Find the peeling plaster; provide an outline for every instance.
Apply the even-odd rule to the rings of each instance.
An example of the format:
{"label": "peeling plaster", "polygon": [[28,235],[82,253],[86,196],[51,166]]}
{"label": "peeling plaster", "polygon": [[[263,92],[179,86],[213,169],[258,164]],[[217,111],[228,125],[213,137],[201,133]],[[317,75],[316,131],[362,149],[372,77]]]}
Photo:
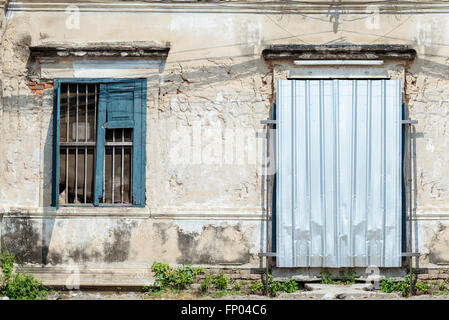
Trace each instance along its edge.
{"label": "peeling plaster", "polygon": [[[286,79],[292,69],[283,62],[271,66],[261,56],[262,49],[271,44],[324,44],[334,39],[330,22],[299,15],[283,16],[200,14],[188,16],[174,13],[137,15],[120,13],[92,13],[83,17],[80,30],[66,30],[64,13],[16,12],[3,22],[2,42],[0,58],[1,99],[0,106],[0,211],[17,217],[2,217],[2,244],[14,249],[26,262],[40,264],[45,258],[48,265],[82,264],[89,266],[137,265],[147,267],[153,262],[223,264],[229,263],[249,267],[258,267],[260,262],[257,253],[264,250],[265,223],[260,218],[244,221],[242,216],[261,213],[264,196],[260,164],[236,161],[242,155],[221,150],[222,164],[203,163],[201,156],[211,150],[196,149],[188,158],[191,162],[175,163],[168,158],[175,143],[170,136],[175,129],[186,128],[193,134],[198,127],[218,129],[204,137],[207,147],[229,140],[227,129],[247,129],[254,138],[263,128],[259,120],[270,118],[274,93],[272,85],[276,79]],[[29,59],[29,46],[51,41],[68,40],[81,43],[109,40],[117,41],[150,39],[159,42],[170,42],[172,46],[166,62],[156,66],[150,63],[121,65],[123,70],[129,67],[144,67],[139,72],[148,73],[147,112],[147,202],[145,208],[123,210],[121,218],[90,217],[87,209],[63,209],[67,217],[55,219],[45,218],[22,219],[18,217],[39,211],[42,216],[50,210],[48,197],[51,187],[52,89],[45,89],[42,96],[31,94],[28,84],[31,77],[40,77],[41,71],[51,76],[47,63],[42,69]],[[380,30],[367,30],[364,20],[343,22],[345,29],[360,30],[356,33],[338,31],[335,41],[355,44],[364,43],[395,44],[398,39],[417,50],[419,56],[404,70],[404,66],[388,65],[388,76],[406,80],[406,93],[411,119],[417,119],[417,207],[423,217],[434,209],[444,219],[449,219],[449,159],[448,146],[449,49],[441,44],[449,39],[448,33],[434,31],[440,27],[448,28],[447,15],[400,17],[381,15]],[[446,232],[437,228],[436,220],[424,221],[419,220],[415,234],[416,250],[423,253],[419,266],[437,267],[436,263],[446,260]],[[99,66],[80,66],[72,61],[70,70],[62,69],[66,74],[96,76]],[[148,215],[140,219],[127,219],[125,215],[136,213]],[[182,219],[163,217],[173,213],[185,213]],[[262,148],[254,148],[250,155],[260,157]],[[216,218],[217,213],[228,216],[226,221]],[[151,207],[157,214],[157,219],[152,217]],[[307,35],[303,30],[316,30]],[[198,220],[198,212],[205,217]],[[192,141],[192,148],[199,147]],[[132,32],[126,26],[133,25]]]}

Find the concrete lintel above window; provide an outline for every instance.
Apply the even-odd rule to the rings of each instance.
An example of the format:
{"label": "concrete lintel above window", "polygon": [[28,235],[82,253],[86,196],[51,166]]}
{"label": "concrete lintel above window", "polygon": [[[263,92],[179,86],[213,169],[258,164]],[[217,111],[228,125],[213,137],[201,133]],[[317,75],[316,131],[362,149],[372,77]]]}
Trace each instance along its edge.
{"label": "concrete lintel above window", "polygon": [[405,45],[367,45],[340,44],[336,45],[273,45],[263,50],[262,55],[267,60],[400,60],[409,61],[414,59],[416,55],[416,51]]}
{"label": "concrete lintel above window", "polygon": [[30,56],[40,58],[59,57],[68,57],[72,56],[79,57],[138,57],[166,59],[170,48],[168,43],[162,44],[157,44],[153,42],[145,42],[138,41],[134,42],[101,42],[81,44],[67,43],[46,43],[39,45],[30,47]]}
{"label": "concrete lintel above window", "polygon": [[34,75],[30,75],[30,79],[34,77],[40,79],[69,78],[96,78],[100,77],[123,78],[130,78],[143,77],[147,78],[152,75],[157,75],[161,66],[164,64],[170,49],[168,44],[158,44],[151,42],[138,42],[111,42],[89,43],[80,45],[63,43],[46,43],[41,45],[30,47],[30,54],[34,59]]}

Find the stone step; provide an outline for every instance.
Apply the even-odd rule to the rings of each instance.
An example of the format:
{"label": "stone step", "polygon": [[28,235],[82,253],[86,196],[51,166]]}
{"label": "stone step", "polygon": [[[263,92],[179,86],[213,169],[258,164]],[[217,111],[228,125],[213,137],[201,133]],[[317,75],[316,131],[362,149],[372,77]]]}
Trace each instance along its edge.
{"label": "stone step", "polygon": [[306,291],[300,291],[288,294],[283,292],[279,296],[280,299],[307,299],[342,300],[365,299],[400,298],[399,294],[388,294],[377,291],[372,291],[372,285],[368,284],[337,285],[332,285],[311,283],[306,283],[305,286]]}

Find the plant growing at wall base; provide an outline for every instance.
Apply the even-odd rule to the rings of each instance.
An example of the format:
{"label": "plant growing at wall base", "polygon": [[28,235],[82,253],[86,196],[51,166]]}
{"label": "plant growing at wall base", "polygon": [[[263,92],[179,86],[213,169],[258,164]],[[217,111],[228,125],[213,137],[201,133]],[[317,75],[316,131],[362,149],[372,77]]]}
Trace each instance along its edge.
{"label": "plant growing at wall base", "polygon": [[[212,284],[214,285],[215,289],[220,291],[224,291],[228,288],[229,280],[230,282],[230,277],[222,272],[219,273],[219,274],[215,276],[207,275],[205,277],[201,283],[200,288],[203,293],[208,292],[209,289]],[[240,285],[237,281],[234,284],[234,291],[239,291],[240,289]]]}
{"label": "plant growing at wall base", "polygon": [[[282,291],[285,292],[290,293],[294,292],[298,290],[298,285],[295,280],[291,279],[287,280],[287,278],[284,282],[274,281],[273,277],[270,273],[268,276],[268,289],[269,293],[271,296],[275,296],[278,292]],[[255,282],[257,283],[253,283],[250,287],[250,290],[254,293],[258,292],[263,291],[265,287],[265,283],[263,282]],[[263,278],[265,282],[265,278],[266,280],[265,274]]]}
{"label": "plant growing at wall base", "polygon": [[340,275],[340,279],[339,283],[348,284],[354,284],[355,282],[356,273],[354,270],[350,269],[346,271],[348,272],[346,274],[344,270],[340,270],[339,275]]}
{"label": "plant growing at wall base", "polygon": [[0,264],[2,272],[3,279],[2,279],[4,283],[5,286],[8,282],[12,274],[14,265],[15,255],[11,254],[6,250],[6,251],[2,252],[0,256]]}
{"label": "plant growing at wall base", "polygon": [[215,277],[208,275],[207,274],[201,283],[200,288],[203,293],[205,293],[209,291],[210,286],[213,282]]}
{"label": "plant growing at wall base", "polygon": [[[395,282],[394,280],[390,279],[383,279],[380,284],[380,291],[387,293],[398,292],[400,292],[403,296],[407,296],[409,294],[410,290],[410,274],[407,274],[404,278],[404,280]],[[429,289],[429,285],[426,283],[418,281],[414,283],[414,289],[422,292],[427,293]]]}
{"label": "plant growing at wall base", "polygon": [[227,288],[230,278],[227,274],[226,276],[223,272],[220,272],[214,279],[214,284],[215,288],[219,290],[223,290],[227,289]]}
{"label": "plant growing at wall base", "polygon": [[326,269],[320,272],[321,279],[321,283],[324,284],[332,284],[336,283],[332,280],[332,276],[331,273]]}
{"label": "plant growing at wall base", "polygon": [[387,293],[391,293],[395,291],[396,289],[396,283],[391,279],[383,279],[380,283],[379,288],[381,292]]}
{"label": "plant growing at wall base", "polygon": [[204,269],[200,268],[195,268],[191,266],[183,266],[176,268],[171,267],[167,264],[159,262],[155,262],[152,266],[152,271],[154,272],[156,279],[155,284],[162,288],[168,288],[177,290],[184,289],[193,283],[197,276],[204,273]]}
{"label": "plant growing at wall base", "polygon": [[45,297],[48,293],[47,289],[43,287],[41,282],[33,277],[32,275],[23,273],[18,273],[12,275],[8,283],[2,293],[3,294],[11,299],[24,300],[32,300]]}
{"label": "plant growing at wall base", "polygon": [[235,281],[233,284],[233,290],[238,292],[239,291],[241,290],[241,285],[239,281]]}
{"label": "plant growing at wall base", "polygon": [[298,285],[296,281],[292,279],[290,279],[282,283],[282,290],[287,293],[292,293],[298,291]]}
{"label": "plant growing at wall base", "polygon": [[32,300],[45,297],[48,293],[48,291],[39,280],[35,279],[31,274],[21,273],[13,273],[13,269],[15,256],[6,251],[4,251],[0,256],[0,261],[3,279],[3,280],[0,286],[0,292],[4,295],[11,299],[24,300]]}
{"label": "plant growing at wall base", "polygon": [[250,288],[251,292],[255,293],[258,292],[262,291],[264,288],[264,283],[260,282],[255,282],[250,285]]}

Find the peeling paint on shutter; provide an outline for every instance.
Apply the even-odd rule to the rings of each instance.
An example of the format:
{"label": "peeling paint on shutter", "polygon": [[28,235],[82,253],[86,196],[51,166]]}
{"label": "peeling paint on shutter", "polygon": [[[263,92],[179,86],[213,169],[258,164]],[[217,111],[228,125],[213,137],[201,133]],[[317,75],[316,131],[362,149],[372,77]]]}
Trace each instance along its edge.
{"label": "peeling paint on shutter", "polygon": [[397,80],[282,80],[277,82],[277,127],[276,155],[277,179],[276,183],[277,263],[279,267],[365,267],[372,264],[381,267],[400,267],[401,259],[401,82]]}
{"label": "peeling paint on shutter", "polygon": [[119,81],[111,83],[104,83],[100,84],[100,91],[97,121],[97,135],[95,187],[94,205],[100,205],[100,199],[103,195],[103,179],[105,150],[105,137],[106,129],[133,128],[132,167],[132,186],[131,191],[132,203],[137,206],[145,206],[145,161],[146,107],[146,80],[142,79],[134,79],[136,80]]}

